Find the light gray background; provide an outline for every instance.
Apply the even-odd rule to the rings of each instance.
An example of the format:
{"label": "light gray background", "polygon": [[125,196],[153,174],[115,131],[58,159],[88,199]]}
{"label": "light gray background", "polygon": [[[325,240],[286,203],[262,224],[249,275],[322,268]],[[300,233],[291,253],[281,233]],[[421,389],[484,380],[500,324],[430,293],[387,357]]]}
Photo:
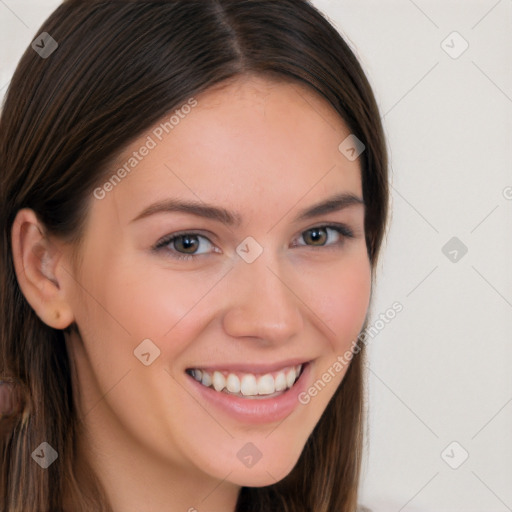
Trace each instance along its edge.
{"label": "light gray background", "polygon": [[[314,0],[314,4],[327,14],[358,56],[373,86],[383,118],[391,157],[392,222],[382,257],[373,308],[373,320],[398,300],[404,308],[369,344],[369,427],[360,502],[378,512],[512,512],[512,271],[512,0],[449,1],[405,0]],[[18,59],[37,34],[40,24],[60,2],[55,0],[0,0],[0,94],[2,98]],[[455,236],[469,249],[465,255],[452,253],[453,262],[441,250]],[[466,40],[469,48],[455,59]],[[456,470],[449,466],[458,465],[467,451],[468,457]]]}

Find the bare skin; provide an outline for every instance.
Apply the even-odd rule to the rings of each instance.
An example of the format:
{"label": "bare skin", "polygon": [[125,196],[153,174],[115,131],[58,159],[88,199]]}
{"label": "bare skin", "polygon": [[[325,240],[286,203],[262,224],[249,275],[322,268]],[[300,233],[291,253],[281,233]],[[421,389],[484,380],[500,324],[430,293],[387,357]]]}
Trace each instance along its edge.
{"label": "bare skin", "polygon": [[[200,398],[186,369],[209,365],[245,363],[271,364],[295,358],[310,362],[309,388],[356,340],[367,313],[371,288],[371,270],[364,237],[364,204],[355,204],[304,220],[295,220],[299,212],[337,194],[348,193],[363,199],[359,160],[349,161],[337,148],[350,132],[336,112],[323,100],[302,85],[276,82],[254,76],[244,77],[226,89],[210,90],[196,97],[197,106],[159,141],[130,173],[101,199],[92,196],[79,267],[73,265],[70,246],[45,234],[44,227],[29,208],[18,212],[12,234],[16,272],[24,295],[41,319],[53,328],[63,329],[75,321],[81,333],[65,339],[77,374],[75,396],[87,433],[79,443],[105,488],[115,512],[234,511],[241,486],[267,486],[285,477],[293,469],[307,440],[347,371],[346,366],[307,405],[299,404],[283,421],[260,424],[243,421]],[[240,226],[228,226],[212,218],[203,218],[182,212],[161,212],[134,220],[148,205],[171,197],[219,206],[241,215]],[[178,232],[195,234],[196,252],[186,252],[179,240],[157,250],[152,249],[164,236]],[[237,247],[250,235],[264,251],[250,264],[238,255]],[[161,351],[158,357],[146,367],[133,352],[147,338]],[[250,441],[263,455],[252,468],[242,464],[237,452]],[[112,173],[146,142],[150,129],[120,154]],[[353,232],[351,238],[323,225],[339,222]],[[175,258],[193,253],[189,261]]]}

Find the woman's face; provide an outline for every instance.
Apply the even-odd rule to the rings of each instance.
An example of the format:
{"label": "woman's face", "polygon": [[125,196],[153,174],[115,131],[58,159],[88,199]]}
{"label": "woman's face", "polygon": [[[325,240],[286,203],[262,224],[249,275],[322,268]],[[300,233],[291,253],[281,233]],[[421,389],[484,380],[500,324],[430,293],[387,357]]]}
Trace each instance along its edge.
{"label": "woman's face", "polygon": [[[171,119],[171,113],[128,147],[110,169],[110,185],[101,183],[92,197],[78,272],[69,274],[65,285],[82,341],[73,336],[66,338],[78,371],[82,414],[91,434],[110,439],[112,448],[125,439],[162,463],[243,486],[267,486],[287,475],[295,465],[308,438],[347,371],[347,364],[335,365],[357,338],[367,313],[371,287],[371,275],[364,233],[364,205],[358,201],[328,202],[341,194],[362,199],[359,159],[348,159],[339,147],[351,132],[326,102],[302,86],[246,77],[224,89],[210,90],[194,98]],[[294,383],[296,367],[302,364],[302,374]],[[193,208],[178,208],[179,203],[193,203]]]}

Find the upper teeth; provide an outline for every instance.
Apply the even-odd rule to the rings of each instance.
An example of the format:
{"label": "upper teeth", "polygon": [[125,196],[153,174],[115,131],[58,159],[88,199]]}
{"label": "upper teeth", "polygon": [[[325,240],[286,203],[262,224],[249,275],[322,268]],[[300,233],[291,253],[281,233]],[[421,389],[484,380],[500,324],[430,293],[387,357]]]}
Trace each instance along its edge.
{"label": "upper teeth", "polygon": [[242,373],[238,374],[225,371],[215,371],[211,372],[207,370],[193,369],[190,372],[193,377],[207,387],[213,387],[217,391],[227,390],[229,392],[246,396],[265,395],[269,395],[292,387],[300,374],[302,368],[302,364],[285,368],[276,372],[261,375],[257,375],[250,373]]}

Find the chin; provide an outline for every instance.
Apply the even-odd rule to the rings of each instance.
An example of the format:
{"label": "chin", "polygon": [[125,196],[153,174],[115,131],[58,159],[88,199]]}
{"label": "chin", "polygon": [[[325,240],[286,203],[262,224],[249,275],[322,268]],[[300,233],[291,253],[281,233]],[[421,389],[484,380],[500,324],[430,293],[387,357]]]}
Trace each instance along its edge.
{"label": "chin", "polygon": [[238,475],[230,474],[230,480],[237,485],[244,487],[266,487],[275,484],[286,477],[290,473],[293,467],[285,470],[282,468],[277,468],[273,473],[270,469],[263,468],[259,470],[252,470],[240,471]]}
{"label": "chin", "polygon": [[262,459],[251,468],[244,468],[233,472],[229,477],[232,482],[245,487],[263,487],[275,484],[289,475],[296,465],[300,456],[280,454],[276,453],[275,458],[265,464]]}

